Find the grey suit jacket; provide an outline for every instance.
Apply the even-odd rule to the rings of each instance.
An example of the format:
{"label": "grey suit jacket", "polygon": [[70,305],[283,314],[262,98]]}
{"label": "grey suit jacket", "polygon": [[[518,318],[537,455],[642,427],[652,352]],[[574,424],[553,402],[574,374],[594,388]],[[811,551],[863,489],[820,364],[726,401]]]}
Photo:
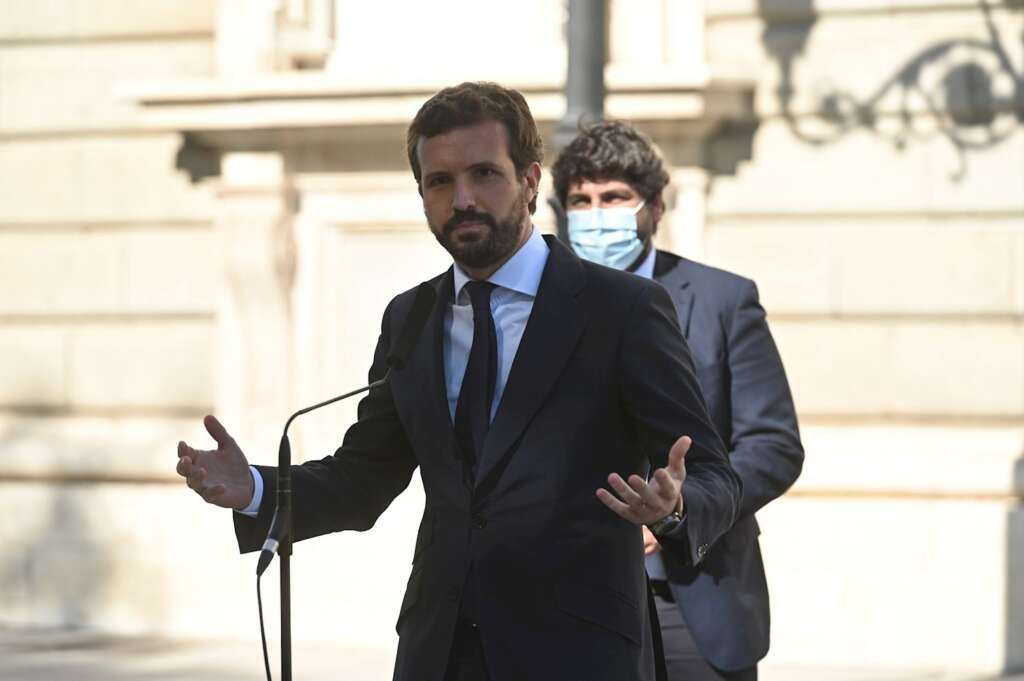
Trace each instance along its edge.
{"label": "grey suit jacket", "polygon": [[699,381],[714,425],[729,451],[730,463],[741,479],[743,492],[739,514],[733,526],[700,563],[686,565],[665,553],[665,569],[676,601],[702,655],[716,668],[729,671],[752,667],[769,649],[769,598],[758,539],[759,530],[754,513],[786,491],[799,476],[804,458],[794,406],[782,363],[768,327],[754,281],[660,251],[656,255],[654,278],[669,291],[694,360]]}
{"label": "grey suit jacket", "polygon": [[[707,550],[733,523],[740,498],[739,484],[706,411],[672,303],[663,287],[632,275],[580,261],[568,248],[549,238],[550,257],[501,402],[486,437],[475,478],[468,482],[448,411],[442,356],[444,311],[452,296],[452,270],[433,279],[439,300],[405,368],[394,374],[389,386],[369,393],[360,403],[358,418],[335,455],[293,467],[294,539],[300,540],[340,530],[370,528],[419,467],[426,500],[406,592],[396,627],[400,636],[395,681],[442,681],[463,599],[470,599],[493,681],[654,680],[654,671],[640,529],[606,509],[594,495],[612,471],[625,475],[665,464],[670,446],[680,434],[691,434],[695,444],[688,454],[688,519],[665,544],[682,566],[701,561]],[[392,339],[400,336],[416,291],[398,295],[385,312],[370,379],[381,378]],[[273,495],[267,494],[256,519],[235,514],[236,531],[242,551],[259,549],[273,513]],[[270,489],[275,485],[274,469],[259,469]]]}

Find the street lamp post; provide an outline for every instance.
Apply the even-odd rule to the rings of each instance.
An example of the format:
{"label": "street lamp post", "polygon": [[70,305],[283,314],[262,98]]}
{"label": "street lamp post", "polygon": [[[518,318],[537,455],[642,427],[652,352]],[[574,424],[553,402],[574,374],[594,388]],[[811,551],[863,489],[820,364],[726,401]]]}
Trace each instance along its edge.
{"label": "street lamp post", "polygon": [[[604,69],[606,54],[607,19],[606,0],[568,0],[567,43],[566,110],[559,122],[553,140],[556,153],[567,145],[575,135],[580,121],[595,122],[603,119],[605,94]],[[558,237],[567,243],[564,208],[553,198],[548,201],[558,218]]]}

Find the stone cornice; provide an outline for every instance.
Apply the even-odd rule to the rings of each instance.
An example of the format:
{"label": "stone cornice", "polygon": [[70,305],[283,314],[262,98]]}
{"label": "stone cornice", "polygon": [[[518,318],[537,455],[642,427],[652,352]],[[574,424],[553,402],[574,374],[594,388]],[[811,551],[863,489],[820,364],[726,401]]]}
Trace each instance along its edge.
{"label": "stone cornice", "polygon": [[[384,83],[348,82],[321,72],[258,75],[243,78],[170,81],[124,89],[121,95],[137,103],[140,127],[148,130],[180,131],[207,146],[226,151],[237,148],[277,148],[324,140],[326,134],[339,141],[347,138],[372,139],[381,131],[391,138],[396,127],[403,130],[426,98],[445,84],[394,80]],[[753,84],[715,79],[705,72],[689,74],[647,72],[626,73],[609,68],[606,108],[607,116],[657,124],[670,124],[679,136],[702,137],[724,121],[752,118]],[[539,77],[506,83],[524,92],[541,127],[549,128],[563,115],[565,104],[561,81]]]}

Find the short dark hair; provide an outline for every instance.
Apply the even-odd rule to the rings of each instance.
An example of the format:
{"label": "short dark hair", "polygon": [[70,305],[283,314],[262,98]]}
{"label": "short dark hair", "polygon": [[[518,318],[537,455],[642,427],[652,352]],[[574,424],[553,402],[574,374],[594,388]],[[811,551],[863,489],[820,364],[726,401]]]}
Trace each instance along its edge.
{"label": "short dark hair", "polygon": [[[509,135],[509,154],[517,172],[521,174],[534,162],[539,163],[543,161],[543,142],[524,96],[519,92],[494,82],[467,82],[440,90],[422,105],[408,129],[406,139],[408,159],[417,184],[421,183],[422,173],[417,154],[417,145],[421,139],[431,137],[459,128],[493,120],[503,124]],[[536,208],[536,196],[528,206],[532,214]]]}
{"label": "short dark hair", "polygon": [[570,185],[584,180],[595,181],[620,180],[625,181],[646,201],[650,202],[657,198],[669,183],[670,177],[663,164],[662,158],[650,139],[625,121],[610,120],[582,126],[573,141],[560,153],[551,170],[556,196],[564,207]]}

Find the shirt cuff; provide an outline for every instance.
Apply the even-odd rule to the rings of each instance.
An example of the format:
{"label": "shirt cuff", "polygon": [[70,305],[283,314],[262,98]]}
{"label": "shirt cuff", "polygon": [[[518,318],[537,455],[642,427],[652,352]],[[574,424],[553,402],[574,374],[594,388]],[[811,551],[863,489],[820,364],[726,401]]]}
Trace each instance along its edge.
{"label": "shirt cuff", "polygon": [[249,467],[253,482],[253,496],[248,506],[241,510],[236,510],[237,513],[253,518],[257,517],[263,494],[263,479],[255,467],[251,466]]}

